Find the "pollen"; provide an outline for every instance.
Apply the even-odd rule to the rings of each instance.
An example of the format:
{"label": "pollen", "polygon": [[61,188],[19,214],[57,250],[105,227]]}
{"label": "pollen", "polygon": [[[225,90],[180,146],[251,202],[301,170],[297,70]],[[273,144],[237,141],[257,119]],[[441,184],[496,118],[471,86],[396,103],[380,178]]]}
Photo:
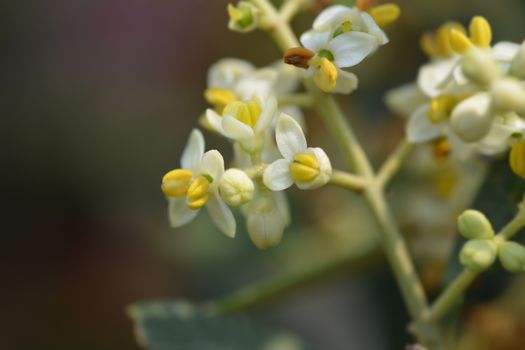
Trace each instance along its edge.
{"label": "pollen", "polygon": [[313,180],[319,175],[319,171],[320,167],[317,158],[313,154],[307,153],[300,153],[295,155],[293,161],[290,165],[290,173],[292,177],[295,181],[302,182],[308,182]]}
{"label": "pollen", "polygon": [[515,174],[521,177],[525,177],[525,140],[522,140],[512,145],[511,150],[509,154],[509,163],[512,170]]}
{"label": "pollen", "polygon": [[337,67],[328,59],[324,57],[320,57],[314,60],[316,61],[311,65],[318,69],[314,76],[314,80],[317,85],[322,91],[327,92],[331,92],[335,88],[338,75]]}
{"label": "pollen", "polygon": [[427,116],[430,121],[435,124],[439,123],[449,118],[450,114],[457,103],[457,99],[453,96],[449,95],[445,95],[432,99],[430,107],[427,113]]}
{"label": "pollen", "polygon": [[385,4],[372,7],[369,11],[370,14],[377,24],[378,26],[383,27],[387,25],[392,23],[398,19],[401,13],[400,7],[398,5],[391,3],[387,3],[389,4]]}
{"label": "pollen", "polygon": [[161,189],[163,193],[167,196],[173,197],[180,196],[184,196],[188,191],[193,175],[191,171],[183,169],[175,169],[165,174],[162,180]]}
{"label": "pollen", "polygon": [[450,44],[453,50],[458,53],[461,54],[465,53],[468,50],[473,47],[473,44],[469,38],[463,33],[462,32],[455,29],[450,30]]}
{"label": "pollen", "polygon": [[210,180],[205,176],[200,176],[192,181],[187,191],[187,203],[190,208],[194,210],[198,209],[204,206],[207,202],[209,198],[209,188]]}
{"label": "pollen", "polygon": [[492,39],[492,30],[490,25],[488,21],[483,17],[479,16],[472,17],[469,27],[470,35],[470,39],[475,46],[482,47],[489,47]]}

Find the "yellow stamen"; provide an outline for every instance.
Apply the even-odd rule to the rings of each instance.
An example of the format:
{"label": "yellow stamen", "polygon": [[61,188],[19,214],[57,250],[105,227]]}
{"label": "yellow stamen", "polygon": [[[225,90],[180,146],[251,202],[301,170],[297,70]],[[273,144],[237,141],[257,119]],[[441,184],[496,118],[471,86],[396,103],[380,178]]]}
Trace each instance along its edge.
{"label": "yellow stamen", "polygon": [[351,31],[353,26],[351,22],[350,21],[346,21],[341,24],[341,29],[343,33]]}
{"label": "yellow stamen", "polygon": [[372,7],[369,11],[370,14],[379,27],[383,27],[395,21],[399,18],[401,11],[399,6],[390,2],[389,4],[385,4]]}
{"label": "yellow stamen", "polygon": [[183,169],[175,169],[165,174],[162,180],[161,189],[166,196],[184,196],[188,191],[193,174],[191,171]]}
{"label": "yellow stamen", "polygon": [[439,52],[439,56],[443,56],[448,57],[453,55],[454,51],[451,45],[451,31],[454,30],[458,31],[461,33],[466,34],[466,30],[465,30],[464,26],[457,22],[447,22],[442,25],[438,28],[436,35],[436,42],[437,48]]}
{"label": "yellow stamen", "polygon": [[511,150],[509,154],[509,163],[512,170],[515,174],[521,177],[525,177],[525,139],[512,145]]}
{"label": "yellow stamen", "polygon": [[492,30],[490,25],[488,21],[483,17],[479,16],[472,17],[469,27],[470,35],[470,39],[474,45],[481,47],[489,47],[492,39]]}
{"label": "yellow stamen", "polygon": [[218,107],[223,107],[230,102],[234,101],[237,99],[233,91],[214,87],[204,90],[204,96],[207,102]]}
{"label": "yellow stamen", "polygon": [[434,33],[428,32],[422,35],[420,39],[420,46],[422,50],[428,57],[433,58],[441,56],[441,53],[438,47],[436,40],[436,36]]}
{"label": "yellow stamen", "polygon": [[321,57],[314,60],[312,67],[319,68],[316,72],[314,76],[314,80],[317,85],[322,91],[327,92],[331,92],[335,88],[338,75],[337,67],[329,60],[325,57]]}
{"label": "yellow stamen", "polygon": [[468,50],[473,46],[473,44],[467,36],[463,33],[453,28],[450,32],[450,44],[453,50],[458,53],[461,54],[465,53]]}
{"label": "yellow stamen", "polygon": [[236,22],[242,19],[243,17],[243,12],[232,4],[228,4],[227,10],[229,15],[229,17],[232,21]]}
{"label": "yellow stamen", "polygon": [[243,123],[253,128],[256,124],[260,116],[262,109],[257,100],[253,99],[245,103],[240,101],[235,101],[228,103],[225,107],[223,111],[222,116],[229,115],[237,119]]}
{"label": "yellow stamen", "polygon": [[450,114],[457,103],[457,99],[453,96],[449,95],[445,95],[434,98],[431,102],[429,109],[427,113],[427,116],[430,121],[435,124],[439,123],[449,118]]}
{"label": "yellow stamen", "polygon": [[311,181],[319,175],[319,171],[320,167],[317,158],[313,154],[307,153],[299,153],[294,156],[294,160],[290,165],[290,173],[292,177],[295,181],[302,182],[306,182]]}
{"label": "yellow stamen", "polygon": [[204,206],[207,202],[209,198],[209,180],[204,176],[200,176],[192,181],[187,191],[187,204],[191,209],[195,210],[200,208]]}

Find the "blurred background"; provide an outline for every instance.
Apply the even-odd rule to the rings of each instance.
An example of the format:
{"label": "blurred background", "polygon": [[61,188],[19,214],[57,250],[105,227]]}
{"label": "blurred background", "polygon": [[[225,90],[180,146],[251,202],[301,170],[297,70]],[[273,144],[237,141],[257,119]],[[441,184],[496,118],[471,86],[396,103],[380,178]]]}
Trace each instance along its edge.
{"label": "blurred background", "polygon": [[[223,57],[244,58],[261,67],[280,58],[280,52],[262,31],[241,35],[227,30],[226,0],[54,0],[5,2],[0,15],[2,110],[0,119],[1,217],[0,269],[3,282],[0,291],[0,349],[139,350],[133,335],[133,325],[124,312],[126,305],[138,300],[180,298],[199,301],[227,293],[238,287],[301,264],[313,256],[327,256],[343,242],[349,241],[348,227],[357,238],[374,235],[374,227],[362,219],[368,215],[357,197],[329,188],[307,193],[290,192],[293,210],[293,225],[285,234],[282,245],[267,252],[258,251],[248,240],[241,217],[236,240],[228,239],[211,225],[205,213],[188,226],[174,230],[168,227],[165,200],[159,188],[163,173],[179,166],[179,157],[188,135],[207,106],[202,95],[209,65]],[[360,89],[350,97],[340,97],[376,166],[403,135],[403,120],[387,112],[382,95],[390,88],[414,80],[419,65],[426,60],[419,48],[419,34],[453,18],[466,24],[473,15],[485,15],[493,25],[495,40],[521,41],[525,36],[525,2],[518,0],[439,0],[399,1],[403,14],[399,21],[386,29],[391,41],[353,71],[360,77]],[[269,321],[299,334],[317,349],[398,349],[409,340],[404,329],[406,314],[387,267],[374,261],[374,268],[339,274],[256,311]],[[322,145],[337,159],[337,150],[327,137],[314,113],[306,114],[312,144]],[[440,268],[429,263],[420,265],[428,289],[439,286]],[[299,34],[310,26],[315,14],[312,10],[296,19],[293,24]],[[229,149],[225,141],[207,133],[207,148]],[[430,194],[428,206],[438,207],[443,198]],[[417,232],[417,223],[409,220],[403,224],[407,230]],[[435,229],[446,236],[454,230],[446,225]],[[334,219],[345,224],[333,227]]]}

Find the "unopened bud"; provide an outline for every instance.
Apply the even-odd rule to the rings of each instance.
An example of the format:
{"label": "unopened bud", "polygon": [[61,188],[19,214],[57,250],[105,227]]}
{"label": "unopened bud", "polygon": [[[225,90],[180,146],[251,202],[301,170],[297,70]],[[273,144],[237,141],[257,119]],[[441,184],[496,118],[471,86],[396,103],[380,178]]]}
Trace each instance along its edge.
{"label": "unopened bud", "polygon": [[464,142],[475,142],[487,135],[492,124],[492,116],[489,110],[490,99],[488,94],[481,93],[473,96],[459,103],[452,112],[450,119],[452,129]]}
{"label": "unopened bud", "polygon": [[525,247],[515,242],[503,242],[498,246],[499,252],[498,251],[499,257],[501,263],[505,269],[511,272],[525,272]]}
{"label": "unopened bud", "polygon": [[497,62],[495,61],[487,50],[473,48],[465,52],[461,63],[461,67],[464,75],[471,81],[476,84],[483,86],[488,86],[501,75],[501,70]]}
{"label": "unopened bud", "polygon": [[497,255],[497,247],[493,241],[485,240],[480,240],[477,239],[466,242],[461,250],[460,255],[460,261],[463,266],[468,269],[479,272],[488,269],[493,263]]}
{"label": "unopened bud", "polygon": [[246,1],[240,1],[236,6],[229,4],[227,8],[229,17],[228,29],[239,32],[248,32],[254,30],[257,26],[259,22],[260,12],[258,8]]}
{"label": "unopened bud", "polygon": [[509,153],[509,163],[512,170],[515,174],[521,177],[525,177],[525,140],[522,140],[512,145],[511,150]]}
{"label": "unopened bud", "polygon": [[499,79],[492,84],[490,92],[491,94],[491,106],[496,113],[504,113],[515,112],[521,116],[525,116],[525,89],[519,80],[511,78],[507,78],[503,79]]}
{"label": "unopened bud", "polygon": [[227,170],[223,175],[219,183],[219,187],[220,195],[227,204],[234,207],[240,206],[248,202],[253,198],[254,190],[254,182],[241,170],[232,168]]}
{"label": "unopened bud", "polygon": [[286,224],[286,219],[280,211],[272,197],[263,197],[258,199],[249,210],[247,214],[247,227],[249,235],[253,243],[260,249],[267,249],[277,245],[280,243]]}
{"label": "unopened bud", "polygon": [[490,239],[494,237],[494,231],[491,224],[484,214],[476,210],[465,210],[458,218],[457,223],[459,232],[467,239]]}
{"label": "unopened bud", "polygon": [[524,80],[525,78],[525,42],[521,44],[521,45],[511,62],[509,73],[519,79]]}

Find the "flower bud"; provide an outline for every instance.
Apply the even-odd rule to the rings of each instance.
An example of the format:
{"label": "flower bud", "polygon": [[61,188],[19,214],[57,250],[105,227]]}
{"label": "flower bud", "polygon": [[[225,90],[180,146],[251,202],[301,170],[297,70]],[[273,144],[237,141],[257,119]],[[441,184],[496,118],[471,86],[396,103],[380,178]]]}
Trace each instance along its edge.
{"label": "flower bud", "polygon": [[525,140],[522,140],[512,145],[511,150],[509,153],[509,163],[512,170],[515,174],[521,177],[525,177]]}
{"label": "flower bud", "polygon": [[491,106],[496,113],[504,113],[515,112],[525,117],[525,89],[519,80],[511,78],[506,78],[504,79],[499,79],[493,83],[490,90],[491,98]]}
{"label": "flower bud", "polygon": [[525,272],[525,247],[515,242],[503,242],[498,246],[499,252],[499,258],[501,263],[505,269],[511,272]]}
{"label": "flower bud", "polygon": [[475,142],[486,136],[489,131],[492,124],[492,117],[489,111],[490,100],[488,94],[480,93],[469,98],[463,101],[456,106],[452,112],[450,120],[452,130],[465,142]]}
{"label": "flower bud", "polygon": [[236,207],[240,206],[252,200],[254,192],[254,182],[241,170],[232,168],[227,170],[223,175],[219,183],[219,191],[221,196],[226,203],[231,206]]}
{"label": "flower bud", "polygon": [[470,239],[492,239],[494,236],[494,231],[491,224],[484,214],[476,210],[466,210],[459,216],[457,222],[459,231],[465,238]]}
{"label": "flower bud", "polygon": [[510,65],[509,74],[514,76],[519,79],[524,80],[525,78],[525,42],[522,44],[517,52],[513,58]]}
{"label": "flower bud", "polygon": [[286,224],[286,219],[280,211],[272,197],[262,197],[257,199],[257,201],[250,209],[247,214],[247,227],[249,235],[253,243],[260,249],[267,249],[277,245],[280,243]]}
{"label": "flower bud", "polygon": [[468,269],[479,272],[484,270],[488,268],[492,265],[495,260],[497,254],[497,250],[496,246],[494,242],[487,240],[483,240],[475,239],[467,242],[463,247],[460,253],[460,261],[463,266]]}
{"label": "flower bud", "polygon": [[229,4],[227,8],[229,17],[230,19],[228,24],[228,28],[233,31],[241,32],[245,33],[254,30],[257,26],[259,22],[259,9],[250,3],[245,1],[240,1],[236,6]]}
{"label": "flower bud", "polygon": [[486,50],[475,48],[471,48],[464,54],[461,66],[463,73],[469,80],[476,84],[483,86],[488,86],[502,74],[498,64]]}

